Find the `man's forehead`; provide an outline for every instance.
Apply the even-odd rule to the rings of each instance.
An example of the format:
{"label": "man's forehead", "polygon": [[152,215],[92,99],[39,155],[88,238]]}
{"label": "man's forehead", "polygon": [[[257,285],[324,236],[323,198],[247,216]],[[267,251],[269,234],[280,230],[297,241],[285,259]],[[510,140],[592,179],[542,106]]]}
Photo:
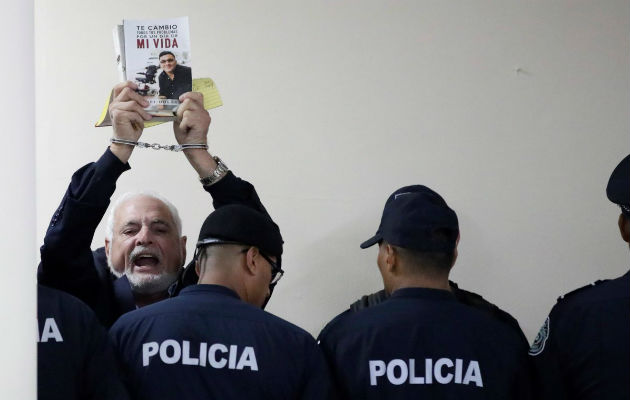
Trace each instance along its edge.
{"label": "man's forehead", "polygon": [[145,220],[152,222],[161,221],[167,223],[173,223],[173,217],[168,207],[160,200],[152,197],[140,195],[128,199],[121,203],[116,211],[116,221],[119,223],[125,223],[136,220],[138,221]]}

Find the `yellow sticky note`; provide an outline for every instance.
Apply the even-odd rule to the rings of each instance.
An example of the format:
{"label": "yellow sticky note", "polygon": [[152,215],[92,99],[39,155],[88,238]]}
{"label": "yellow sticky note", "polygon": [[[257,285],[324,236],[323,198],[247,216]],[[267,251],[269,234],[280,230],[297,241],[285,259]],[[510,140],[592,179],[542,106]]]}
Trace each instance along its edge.
{"label": "yellow sticky note", "polygon": [[[192,83],[193,91],[200,92],[203,94],[204,100],[204,108],[208,110],[219,107],[219,106],[223,105],[219,92],[214,82],[211,78],[195,78]],[[111,126],[111,122],[108,111],[109,106],[113,98],[113,92],[112,90],[106,101],[100,116],[95,125],[97,127]],[[145,128],[155,126],[169,121],[156,121],[152,120],[144,123]]]}

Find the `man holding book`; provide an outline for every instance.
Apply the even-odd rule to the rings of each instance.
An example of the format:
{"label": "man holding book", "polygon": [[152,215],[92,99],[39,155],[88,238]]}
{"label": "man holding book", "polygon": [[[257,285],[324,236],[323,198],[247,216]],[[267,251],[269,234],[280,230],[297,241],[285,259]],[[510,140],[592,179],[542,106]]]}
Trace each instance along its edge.
{"label": "man holding book", "polygon": [[[95,230],[106,212],[118,178],[124,172],[130,169],[129,160],[143,131],[144,122],[153,118],[143,109],[148,105],[146,100],[135,91],[136,85],[130,81],[115,86],[109,111],[113,128],[112,144],[96,162],[85,165],[75,173],[59,207],[52,218],[41,248],[41,261],[38,271],[39,283],[68,292],[87,303],[96,313],[101,322],[108,328],[121,314],[143,306],[176,295],[184,285],[197,282],[194,267],[184,270],[186,237],[181,234],[181,224],[175,208],[161,196],[149,193],[127,195],[118,202],[111,213],[105,247],[92,251],[90,247]],[[228,204],[241,204],[268,215],[253,186],[249,183],[233,175],[221,160],[207,151],[207,136],[211,118],[203,106],[203,96],[199,93],[189,92],[178,97],[181,102],[173,128],[176,139],[190,164],[200,177],[203,188],[212,196],[215,209]]]}

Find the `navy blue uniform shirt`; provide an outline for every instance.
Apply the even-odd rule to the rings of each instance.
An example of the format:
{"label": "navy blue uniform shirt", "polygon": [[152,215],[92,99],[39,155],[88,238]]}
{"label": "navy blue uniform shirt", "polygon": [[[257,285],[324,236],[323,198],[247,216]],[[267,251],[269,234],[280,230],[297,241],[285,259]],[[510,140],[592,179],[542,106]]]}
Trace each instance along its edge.
{"label": "navy blue uniform shirt", "polygon": [[129,398],[120,378],[112,347],[105,330],[88,307],[77,299],[65,293],[39,285],[38,290],[38,321],[39,329],[37,350],[38,358],[37,372],[38,376],[38,400],[104,399],[111,400],[124,400]]}
{"label": "navy blue uniform shirt", "polygon": [[560,298],[544,323],[530,350],[530,354],[535,366],[536,389],[538,393],[538,398],[559,400],[568,399],[589,399],[626,400],[630,399],[630,271],[623,276],[614,280],[600,281],[572,292]]}
{"label": "navy blue uniform shirt", "polygon": [[422,288],[404,288],[395,291],[390,298],[377,305],[357,312],[347,311],[330,322],[320,334],[319,342],[332,371],[334,379],[345,399],[405,399],[416,398],[439,399],[512,399],[529,398],[529,375],[526,355],[519,334],[513,329],[482,312],[458,302],[450,291]]}
{"label": "navy blue uniform shirt", "polygon": [[129,391],[138,399],[297,399],[326,399],[332,397],[332,385],[325,361],[314,339],[303,329],[242,301],[233,290],[217,285],[194,285],[183,289],[179,296],[150,305],[124,315],[111,327],[110,335],[126,369]]}

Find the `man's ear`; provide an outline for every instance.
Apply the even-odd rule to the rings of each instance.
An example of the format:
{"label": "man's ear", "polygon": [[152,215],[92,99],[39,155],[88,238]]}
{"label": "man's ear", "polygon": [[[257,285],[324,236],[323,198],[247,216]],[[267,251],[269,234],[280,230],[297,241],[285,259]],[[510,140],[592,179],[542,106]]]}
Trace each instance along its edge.
{"label": "man's ear", "polygon": [[397,255],[396,251],[394,247],[388,243],[385,243],[385,261],[386,267],[388,271],[393,271],[395,268],[397,260]]}
{"label": "man's ear", "polygon": [[[180,239],[181,255],[181,265],[179,266],[184,266],[186,258],[187,251],[186,250],[187,237],[186,236],[182,236]],[[197,273],[199,275],[198,270]]]}
{"label": "man's ear", "polygon": [[630,243],[630,220],[627,219],[623,213],[621,215],[620,213],[618,220],[618,224],[621,236],[625,242],[626,242]]}
{"label": "man's ear", "polygon": [[196,261],[195,259],[195,271],[198,277],[202,276],[200,274],[200,263],[198,258]]}
{"label": "man's ear", "polygon": [[250,275],[255,275],[258,271],[259,252],[258,248],[254,247],[250,247],[246,254],[246,266],[245,264],[246,272]]}
{"label": "man's ear", "polygon": [[458,235],[456,240],[455,247],[453,251],[454,252],[453,263],[451,266],[452,267],[455,263],[457,259],[458,255],[458,246],[460,239],[460,234],[458,231]]}
{"label": "man's ear", "polygon": [[109,239],[106,238],[105,241],[105,252],[107,259],[109,259],[110,253],[110,247],[111,243]]}

